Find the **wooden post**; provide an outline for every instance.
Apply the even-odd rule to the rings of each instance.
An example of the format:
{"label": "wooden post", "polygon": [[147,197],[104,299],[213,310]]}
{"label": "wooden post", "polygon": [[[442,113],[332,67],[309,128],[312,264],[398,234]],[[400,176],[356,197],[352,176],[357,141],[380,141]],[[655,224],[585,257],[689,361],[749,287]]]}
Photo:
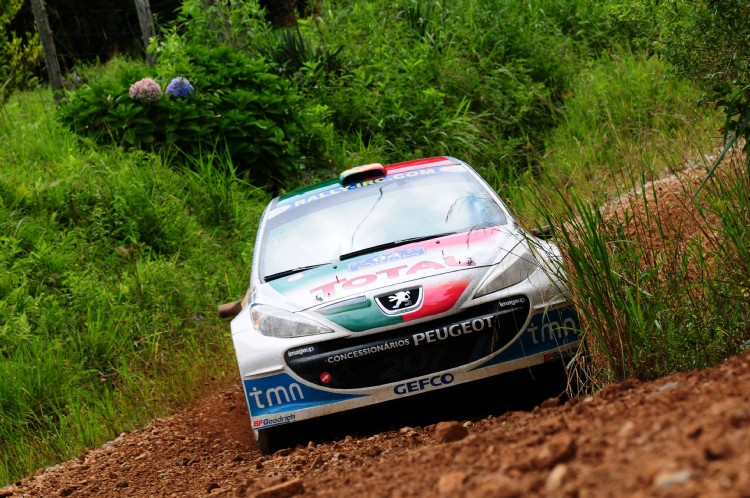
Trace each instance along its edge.
{"label": "wooden post", "polygon": [[44,0],[31,0],[32,9],[43,50],[48,76],[54,99],[58,100],[63,97],[62,88],[63,88],[59,62],[56,53],[55,47],[44,4]]}
{"label": "wooden post", "polygon": [[154,66],[155,62],[152,56],[147,50],[150,38],[155,36],[155,31],[152,14],[150,8],[149,0],[134,0],[135,2],[139,22],[147,61],[150,66]]}

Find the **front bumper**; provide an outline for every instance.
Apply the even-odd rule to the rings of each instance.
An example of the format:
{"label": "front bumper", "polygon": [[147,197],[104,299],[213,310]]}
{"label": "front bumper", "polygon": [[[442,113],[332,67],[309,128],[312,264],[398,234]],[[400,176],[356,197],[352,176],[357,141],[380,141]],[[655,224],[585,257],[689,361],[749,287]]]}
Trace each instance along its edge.
{"label": "front bumper", "polygon": [[471,308],[460,315],[435,323],[429,322],[413,328],[352,339],[321,336],[292,339],[267,338],[248,330],[233,335],[252,423],[255,430],[331,414],[489,377],[574,355],[579,345],[577,314],[566,302],[554,309],[529,309],[529,303],[519,303],[519,295],[498,302],[512,303],[505,307],[497,305]]}

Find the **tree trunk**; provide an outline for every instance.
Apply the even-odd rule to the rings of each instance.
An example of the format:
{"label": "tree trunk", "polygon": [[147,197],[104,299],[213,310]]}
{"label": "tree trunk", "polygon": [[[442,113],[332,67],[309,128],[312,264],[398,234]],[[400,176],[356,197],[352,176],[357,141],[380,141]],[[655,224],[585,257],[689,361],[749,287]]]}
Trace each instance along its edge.
{"label": "tree trunk", "polygon": [[147,61],[150,66],[154,66],[155,62],[152,56],[147,50],[150,38],[155,36],[155,30],[149,0],[134,0],[136,7],[138,17]]}
{"label": "tree trunk", "polygon": [[54,99],[58,100],[63,97],[62,89],[63,89],[61,73],[55,47],[44,4],[44,0],[31,0],[32,8],[44,55],[48,76]]}

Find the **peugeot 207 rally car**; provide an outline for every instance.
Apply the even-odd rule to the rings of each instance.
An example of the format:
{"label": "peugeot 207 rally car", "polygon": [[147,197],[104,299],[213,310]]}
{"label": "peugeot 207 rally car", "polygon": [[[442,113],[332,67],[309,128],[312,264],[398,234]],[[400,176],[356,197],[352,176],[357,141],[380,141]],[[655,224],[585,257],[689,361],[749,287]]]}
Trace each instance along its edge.
{"label": "peugeot 207 rally car", "polygon": [[446,156],[388,165],[370,164],[345,171],[339,178],[286,194],[270,202],[262,217],[255,245],[248,295],[224,316],[236,314],[230,326],[253,429],[262,451],[274,450],[275,431],[290,423],[440,389],[570,356],[578,346],[578,319],[567,298],[565,283],[556,277],[560,252],[551,243],[532,237],[518,226],[498,195],[466,163]]}

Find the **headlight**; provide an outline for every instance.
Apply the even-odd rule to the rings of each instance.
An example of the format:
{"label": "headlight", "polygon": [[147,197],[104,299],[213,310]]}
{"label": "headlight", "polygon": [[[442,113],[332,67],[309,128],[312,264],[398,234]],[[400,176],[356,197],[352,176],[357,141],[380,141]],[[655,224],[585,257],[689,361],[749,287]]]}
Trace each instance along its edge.
{"label": "headlight", "polygon": [[514,285],[526,279],[538,269],[538,262],[525,246],[524,244],[519,244],[512,249],[497,265],[495,269],[490,272],[488,276],[475,294],[475,297],[480,297]]}
{"label": "headlight", "polygon": [[325,327],[311,320],[287,311],[269,306],[261,305],[253,305],[250,311],[251,320],[254,328],[262,334],[267,336],[283,338],[288,338],[305,336],[329,333],[334,332],[329,328]]}

